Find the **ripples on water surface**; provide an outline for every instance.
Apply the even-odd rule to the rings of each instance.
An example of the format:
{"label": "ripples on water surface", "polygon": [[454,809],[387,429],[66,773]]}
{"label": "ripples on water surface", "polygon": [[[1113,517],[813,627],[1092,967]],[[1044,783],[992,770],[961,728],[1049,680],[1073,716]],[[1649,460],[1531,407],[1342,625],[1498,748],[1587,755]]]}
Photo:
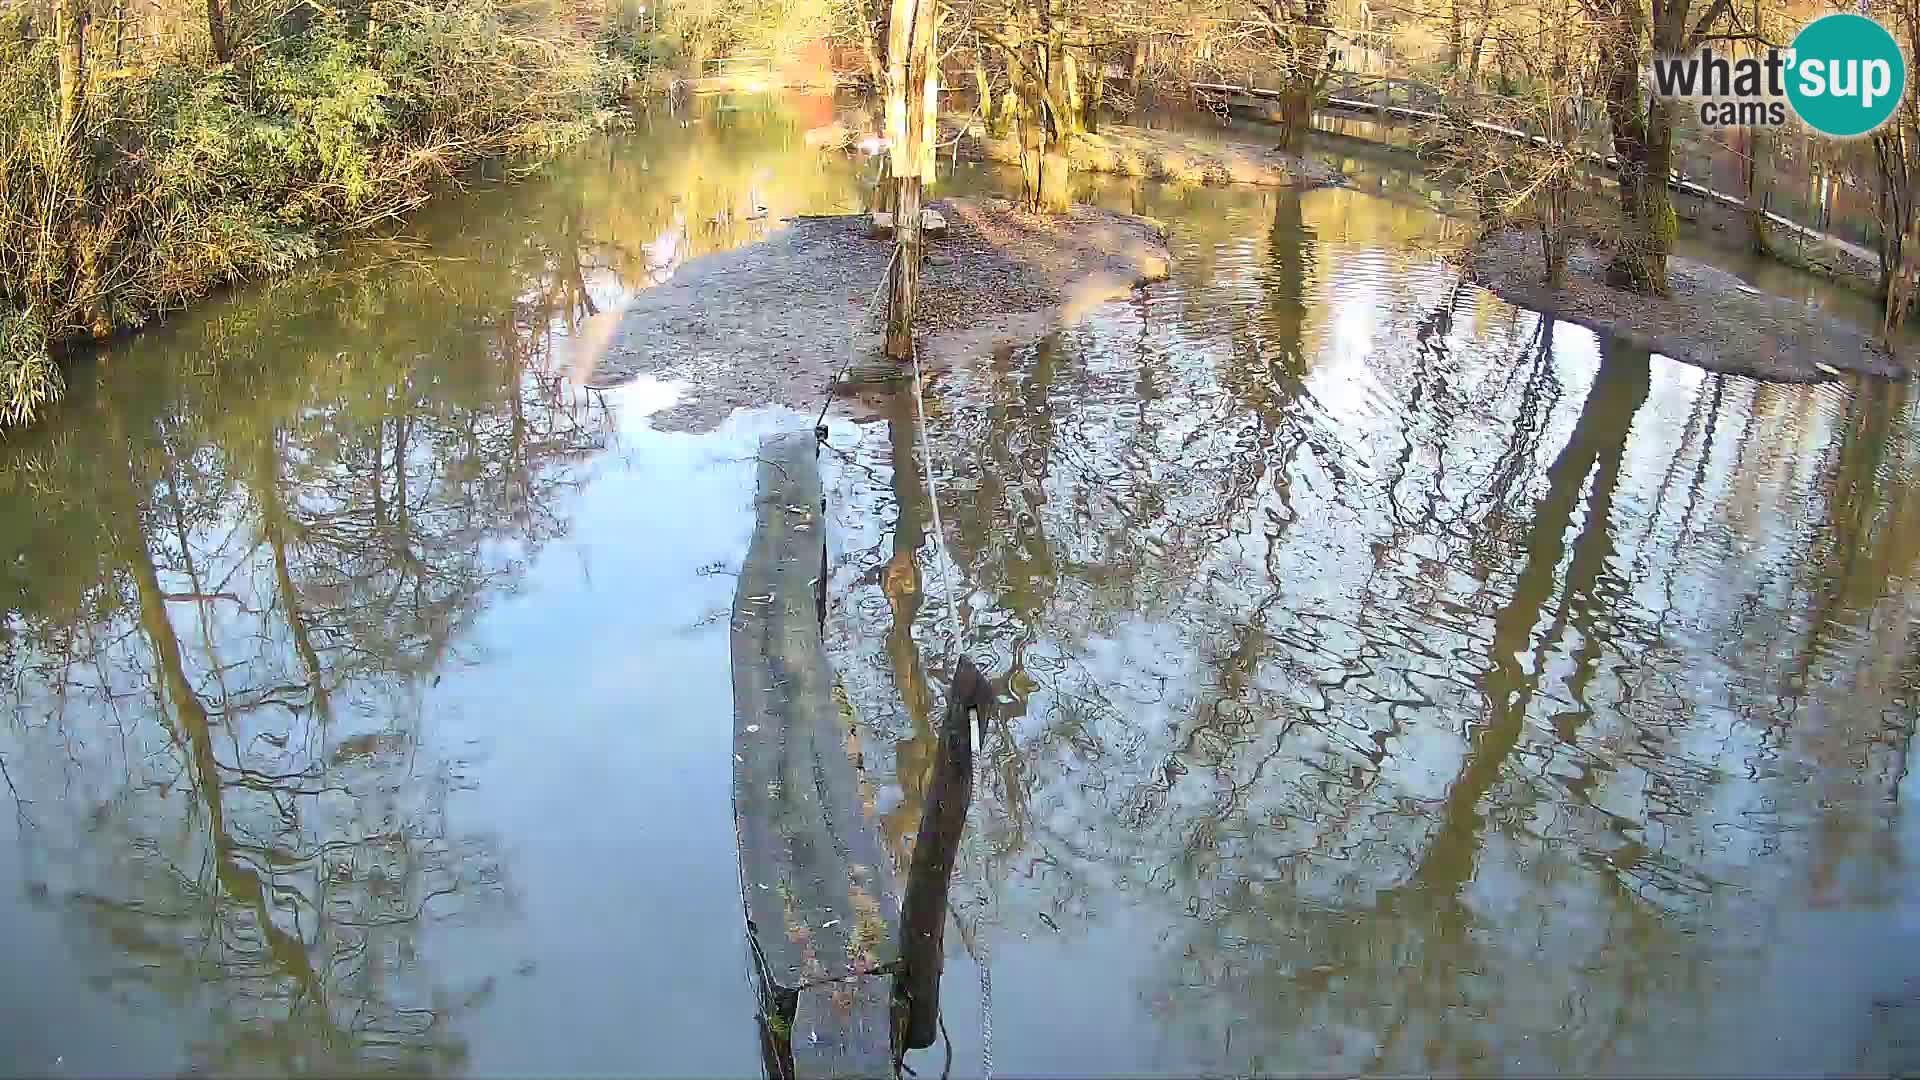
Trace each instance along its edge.
{"label": "ripples on water surface", "polygon": [[[991,946],[996,1066],[1000,1073],[1868,1069],[1919,1065],[1913,738],[1920,523],[1914,403],[1896,385],[1769,386],[1648,357],[1462,287],[1424,251],[1440,225],[1416,176],[1368,171],[1359,190],[1285,194],[1095,184],[1089,196],[1171,224],[1175,278],[1034,345],[985,358],[931,388],[932,447],[964,647],[1008,678],[1004,723],[955,891],[964,917],[945,980],[960,1073],[978,1068],[973,934]],[[275,290],[233,296],[112,351],[52,425],[0,451],[8,610],[0,650],[10,714],[0,745],[18,812],[0,844],[8,1063],[17,1071],[518,1071],[740,1075],[757,1069],[732,850],[726,609],[751,527],[751,449],[760,433],[812,420],[783,410],[738,415],[713,434],[658,434],[645,417],[673,388],[577,389],[621,299],[695,255],[764,236],[771,216],[859,206],[859,164],[810,155],[798,134],[830,106],[704,103],[511,189],[471,195],[421,224],[429,246],[328,267]],[[951,649],[936,550],[904,403],[834,422],[831,651],[865,727],[887,844],[906,850]]]}

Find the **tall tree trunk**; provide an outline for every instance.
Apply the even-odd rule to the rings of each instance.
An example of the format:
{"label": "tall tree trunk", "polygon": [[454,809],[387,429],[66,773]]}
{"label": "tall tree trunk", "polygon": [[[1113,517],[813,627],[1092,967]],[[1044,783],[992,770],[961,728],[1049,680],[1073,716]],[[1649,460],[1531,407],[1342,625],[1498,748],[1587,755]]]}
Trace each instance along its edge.
{"label": "tall tree trunk", "polygon": [[1023,72],[1017,83],[1020,91],[1014,102],[1014,120],[1019,148],[1023,203],[1028,210],[1038,213],[1042,208],[1041,190],[1046,142],[1043,97],[1044,93],[1036,79],[1028,76]]}
{"label": "tall tree trunk", "polygon": [[[1746,151],[1744,174],[1746,182],[1747,215],[1752,249],[1755,254],[1766,256],[1771,254],[1768,211],[1773,183],[1771,161],[1762,161],[1771,157],[1774,143],[1767,128],[1754,127],[1746,129]],[[1757,34],[1766,24],[1761,0],[1751,0],[1751,26]]]}
{"label": "tall tree trunk", "polygon": [[1076,54],[1070,49],[1062,52],[1064,89],[1066,98],[1066,109],[1063,126],[1068,135],[1085,131],[1085,104],[1082,91],[1080,65]]}
{"label": "tall tree trunk", "polygon": [[1091,75],[1089,93],[1085,104],[1084,129],[1090,133],[1097,133],[1100,121],[1100,112],[1103,106],[1107,79],[1107,62],[1096,50],[1090,57]]}
{"label": "tall tree trunk", "polygon": [[[1646,103],[1641,94],[1642,34],[1647,30],[1647,13],[1638,0],[1620,0],[1610,27],[1604,27],[1601,51],[1607,79],[1606,101],[1615,153],[1619,161],[1619,196],[1622,219],[1621,234],[1608,270],[1608,280],[1613,286],[1636,292],[1667,295],[1667,263],[1677,227],[1668,186],[1671,173],[1672,130],[1670,104],[1657,97]],[[1657,40],[1656,47],[1668,44]]]}
{"label": "tall tree trunk", "polygon": [[939,144],[938,132],[940,73],[937,36],[939,23],[935,0],[922,0],[922,5],[929,10],[925,31],[926,42],[921,49],[921,62],[918,69],[921,117],[918,137],[921,147],[921,173],[924,183],[930,185],[936,181],[937,163]]}
{"label": "tall tree trunk", "polygon": [[58,155],[54,183],[66,205],[60,211],[68,273],[64,280],[41,288],[50,290],[28,300],[46,316],[59,312],[56,326],[50,318],[49,332],[63,336],[78,330],[90,331],[96,338],[105,338],[112,330],[100,288],[101,255],[92,203],[90,155],[85,140],[87,97],[87,60],[86,33],[91,14],[89,0],[54,0],[53,9],[58,75]]}
{"label": "tall tree trunk", "polygon": [[232,62],[232,49],[228,34],[225,12],[220,0],[206,0],[206,14],[211,46],[216,64],[226,64]]}
{"label": "tall tree trunk", "polygon": [[1763,166],[1762,160],[1771,154],[1772,141],[1767,128],[1747,128],[1745,168],[1747,214],[1753,251],[1762,256],[1771,255],[1768,210],[1773,180],[1770,166]]}
{"label": "tall tree trunk", "polygon": [[1328,0],[1307,0],[1300,19],[1276,31],[1286,37],[1282,50],[1292,59],[1281,107],[1279,149],[1292,150],[1311,126],[1314,107],[1328,73],[1328,37],[1329,31]]}
{"label": "tall tree trunk", "polygon": [[1066,36],[1067,22],[1065,0],[1043,0],[1040,7],[1044,49],[1042,71],[1041,143],[1038,164],[1038,185],[1035,194],[1036,210],[1046,213],[1066,213],[1070,207],[1070,161],[1067,150],[1071,129],[1068,113]]}
{"label": "tall tree trunk", "polygon": [[1005,138],[1013,129],[1019,110],[1019,94],[1017,84],[1017,78],[1010,67],[1009,72],[1009,84],[1004,90],[992,112],[990,123],[990,131],[995,138]]}
{"label": "tall tree trunk", "polygon": [[[1877,206],[1880,228],[1881,293],[1884,305],[1884,330],[1890,333],[1902,325],[1920,289],[1920,103],[1910,91],[1889,122],[1871,136],[1880,180]],[[1920,47],[1920,4],[1906,3],[1897,8],[1899,25],[1894,30],[1903,40],[1911,57],[1913,48]]]}
{"label": "tall tree trunk", "polygon": [[1879,285],[1884,305],[1884,328],[1889,331],[1899,328],[1915,298],[1916,274],[1920,274],[1920,189],[1920,125],[1914,125],[1913,109],[1904,105],[1893,121],[1872,136],[1880,179],[1879,210],[1881,279]]}
{"label": "tall tree trunk", "polygon": [[875,13],[880,26],[876,29],[876,18],[869,17],[866,0],[862,0],[855,14],[855,20],[858,24],[859,42],[866,65],[871,88],[884,91],[886,84],[886,65],[879,53],[877,42],[880,36],[891,36],[887,18],[888,8],[874,1],[879,10]]}
{"label": "tall tree trunk", "polygon": [[[1555,290],[1565,287],[1570,238],[1571,179],[1563,165],[1547,177],[1542,196],[1541,231],[1546,285]],[[1556,35],[1556,44],[1547,67],[1546,107],[1542,113],[1542,134],[1554,154],[1564,153],[1577,138],[1568,111],[1572,104],[1564,102],[1571,65],[1571,45],[1566,34]]]}
{"label": "tall tree trunk", "polygon": [[57,49],[58,75],[58,117],[61,139],[70,143],[77,136],[85,101],[86,65],[85,32],[90,16],[89,0],[53,0],[54,34]]}
{"label": "tall tree trunk", "polygon": [[1566,281],[1569,247],[1567,207],[1570,200],[1569,183],[1565,178],[1557,177],[1548,182],[1541,228],[1545,269],[1545,284],[1555,291],[1565,287]]}
{"label": "tall tree trunk", "polygon": [[923,182],[929,169],[937,102],[938,76],[934,45],[936,0],[893,0],[889,26],[886,115],[892,177],[895,253],[890,265],[885,350],[888,357],[901,362],[912,358],[912,329],[923,251],[921,224]]}
{"label": "tall tree trunk", "polygon": [[1462,0],[1449,0],[1449,22],[1447,48],[1448,65],[1450,70],[1457,71],[1460,64],[1464,36],[1463,15],[1461,9]]}

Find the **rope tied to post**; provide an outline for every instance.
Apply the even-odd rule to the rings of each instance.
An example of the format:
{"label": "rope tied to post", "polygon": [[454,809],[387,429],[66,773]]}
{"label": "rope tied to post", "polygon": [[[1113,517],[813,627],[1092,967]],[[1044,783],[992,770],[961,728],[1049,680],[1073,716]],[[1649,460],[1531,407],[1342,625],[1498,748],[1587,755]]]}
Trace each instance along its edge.
{"label": "rope tied to post", "polygon": [[[944,929],[949,910],[950,884],[960,845],[971,821],[976,755],[983,768],[993,690],[971,659],[961,653],[962,631],[946,545],[938,481],[934,474],[919,352],[916,346],[910,353],[917,440],[921,450],[948,633],[947,651],[952,672],[939,746],[916,839],[901,908],[899,955],[894,963],[842,977],[892,974],[891,1038],[896,1077],[906,1071],[902,1060],[907,1049],[927,1049],[943,1030],[939,1007],[939,984],[944,962]],[[900,253],[896,247],[868,304],[849,329],[846,361],[839,377],[829,384],[814,429],[816,452],[829,445],[826,418],[836,383],[851,373],[857,354],[856,341],[860,326],[872,317]],[[986,941],[976,930],[965,937],[979,969],[983,1079],[992,1080],[991,976]]]}
{"label": "rope tied to post", "polygon": [[[976,759],[983,767],[993,693],[990,685],[964,651],[956,594],[953,587],[927,421],[920,356],[917,347],[910,351],[916,428],[921,451],[948,630],[948,651],[954,673],[950,686],[937,754],[914,850],[901,916],[901,961],[905,968],[895,979],[896,1073],[905,1050],[930,1047],[939,1024],[939,978],[944,964],[944,932],[953,868],[972,817]],[[987,945],[977,927],[968,944],[980,973],[982,1072],[985,1080],[992,1077],[991,975]]]}

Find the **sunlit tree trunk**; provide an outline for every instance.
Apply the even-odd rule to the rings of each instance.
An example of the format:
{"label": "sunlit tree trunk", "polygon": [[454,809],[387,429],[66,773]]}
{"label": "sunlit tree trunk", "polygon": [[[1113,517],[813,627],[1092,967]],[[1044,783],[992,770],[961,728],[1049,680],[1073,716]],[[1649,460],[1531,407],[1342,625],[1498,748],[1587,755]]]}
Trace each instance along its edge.
{"label": "sunlit tree trunk", "polygon": [[1009,85],[1005,88],[993,110],[990,130],[995,138],[1005,138],[1012,130],[1017,119],[1020,107],[1017,78],[1009,71]]}
{"label": "sunlit tree trunk", "polygon": [[1649,102],[1642,99],[1640,77],[1648,13],[1638,0],[1619,0],[1604,34],[1601,49],[1607,84],[1606,102],[1615,154],[1619,163],[1620,234],[1607,276],[1612,285],[1638,293],[1667,294],[1667,263],[1677,227],[1669,191],[1672,129],[1669,103],[1656,97]]}
{"label": "sunlit tree trunk", "polygon": [[54,0],[52,7],[58,78],[58,138],[54,185],[65,205],[58,210],[59,230],[63,232],[69,273],[62,281],[41,284],[29,301],[47,317],[51,333],[63,336],[82,329],[102,339],[112,331],[101,283],[102,254],[96,233],[97,222],[92,206],[91,164],[87,144],[87,27],[91,18],[90,0]]}
{"label": "sunlit tree trunk", "polygon": [[[1746,181],[1747,212],[1752,250],[1762,256],[1771,254],[1768,210],[1773,180],[1770,166],[1763,167],[1763,160],[1771,155],[1773,146],[1769,131],[1762,127],[1746,128],[1746,156],[1744,162],[1744,177]],[[1753,0],[1751,7],[1751,25],[1757,32],[1766,26],[1762,0]]]}
{"label": "sunlit tree trunk", "polygon": [[1265,5],[1264,15],[1272,47],[1279,55],[1282,68],[1283,85],[1279,111],[1280,149],[1293,149],[1311,126],[1313,111],[1328,74],[1329,0],[1305,0],[1304,7],[1296,12],[1290,3],[1272,3]]}
{"label": "sunlit tree trunk", "polygon": [[1566,219],[1569,198],[1568,185],[1564,178],[1549,180],[1541,226],[1546,284],[1553,289],[1562,289],[1566,284],[1569,244]]}
{"label": "sunlit tree trunk", "polygon": [[[855,13],[855,20],[858,25],[858,36],[871,87],[882,90],[885,86],[886,69],[877,43],[880,38],[889,35],[888,8],[873,0],[879,10],[871,14],[868,10],[868,0],[861,0]],[[876,21],[880,24],[876,30]]]}
{"label": "sunlit tree trunk", "polygon": [[926,29],[926,43],[924,47],[924,58],[919,70],[917,87],[920,94],[921,125],[918,137],[921,149],[921,175],[924,182],[930,184],[935,181],[939,146],[938,127],[940,100],[938,37],[939,18],[933,0],[925,0],[924,6],[935,13],[929,19]]}
{"label": "sunlit tree trunk", "polygon": [[1880,176],[1879,213],[1881,228],[1880,246],[1881,278],[1880,287],[1885,308],[1885,329],[1899,328],[1914,298],[1916,276],[1920,269],[1920,207],[1916,207],[1916,180],[1920,180],[1920,164],[1915,132],[1905,130],[1908,120],[1904,108],[1894,121],[1872,137]]}
{"label": "sunlit tree trunk", "polygon": [[1037,167],[1037,183],[1031,193],[1034,210],[1046,213],[1065,213],[1070,207],[1070,159],[1068,155],[1068,140],[1072,131],[1068,117],[1070,106],[1066,87],[1068,73],[1066,47],[1067,14],[1065,0],[1042,0],[1040,11],[1043,49],[1042,77],[1038,88],[1042,96]]}
{"label": "sunlit tree trunk", "polygon": [[1070,134],[1086,130],[1086,109],[1081,82],[1080,63],[1072,50],[1063,50],[1062,56],[1064,89],[1066,98],[1066,111],[1063,121],[1063,127]]}
{"label": "sunlit tree trunk", "polygon": [[[1878,207],[1880,230],[1881,293],[1884,305],[1884,329],[1890,332],[1901,326],[1914,302],[1916,289],[1920,287],[1920,105],[1911,89],[1889,122],[1871,137],[1880,181]],[[1920,2],[1905,0],[1898,6],[1895,33],[1904,39],[1909,51],[1920,45]]]}
{"label": "sunlit tree trunk", "polygon": [[1462,0],[1449,0],[1449,20],[1447,46],[1447,61],[1449,69],[1457,71],[1461,60],[1464,31],[1461,4]]}
{"label": "sunlit tree trunk", "polygon": [[1771,172],[1762,166],[1762,158],[1771,153],[1771,141],[1766,128],[1747,128],[1747,153],[1744,164],[1747,196],[1747,214],[1753,250],[1756,254],[1767,255],[1771,253],[1768,212],[1767,207],[1772,185]]}
{"label": "sunlit tree trunk", "polygon": [[1544,92],[1545,105],[1540,114],[1542,134],[1557,159],[1548,165],[1551,169],[1540,196],[1540,225],[1546,284],[1556,290],[1565,287],[1570,239],[1572,188],[1564,157],[1577,137],[1569,110],[1569,79],[1574,61],[1568,33],[1555,34]]}
{"label": "sunlit tree trunk", "polygon": [[85,99],[86,65],[85,32],[90,16],[89,0],[53,0],[54,31],[58,62],[58,117],[62,139],[70,143],[77,137]]}
{"label": "sunlit tree trunk", "polygon": [[1090,54],[1089,65],[1091,71],[1089,79],[1089,90],[1085,103],[1083,126],[1088,133],[1095,133],[1099,130],[1100,114],[1105,98],[1107,75],[1107,65],[1105,59],[1096,51]]}
{"label": "sunlit tree trunk", "polygon": [[1313,112],[1330,71],[1328,0],[1307,0],[1302,23],[1294,29],[1298,69],[1289,88],[1284,131],[1285,144],[1289,149],[1297,146],[1302,136],[1311,129]]}
{"label": "sunlit tree trunk", "polygon": [[893,0],[889,25],[886,118],[892,176],[895,253],[890,265],[885,348],[888,358],[905,361],[912,356],[912,326],[923,254],[921,222],[924,181],[930,168],[937,105],[938,74],[935,50],[936,0]]}
{"label": "sunlit tree trunk", "polygon": [[220,0],[206,0],[206,14],[210,40],[215,62],[220,65],[232,62],[232,49],[228,34],[225,11]]}

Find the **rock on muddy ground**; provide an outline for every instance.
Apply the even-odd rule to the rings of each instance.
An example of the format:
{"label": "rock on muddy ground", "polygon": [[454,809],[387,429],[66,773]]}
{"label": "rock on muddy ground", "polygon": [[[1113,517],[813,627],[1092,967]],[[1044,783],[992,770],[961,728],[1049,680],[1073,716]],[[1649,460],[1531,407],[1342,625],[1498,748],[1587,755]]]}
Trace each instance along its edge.
{"label": "rock on muddy ground", "polygon": [[1669,260],[1670,297],[1649,297],[1614,289],[1604,283],[1607,254],[1585,244],[1576,244],[1569,257],[1568,284],[1558,291],[1546,287],[1540,239],[1532,232],[1506,231],[1483,240],[1465,255],[1466,272],[1476,281],[1509,300],[1705,369],[1786,382],[1813,382],[1828,378],[1816,365],[1890,378],[1909,378],[1920,359],[1905,342],[1892,352],[1874,331],[1811,306],[1755,289],[1732,273],[1695,260],[1673,255]]}
{"label": "rock on muddy ground", "polygon": [[[896,371],[881,355],[884,280],[894,244],[873,236],[868,215],[801,217],[764,242],[688,262],[667,284],[638,294],[621,315],[587,381],[611,386],[645,374],[689,385],[676,405],[652,418],[657,427],[682,430],[711,428],[735,408],[782,404],[805,410],[819,409],[833,380],[854,360],[857,374]],[[1035,340],[1062,323],[1077,321],[1089,307],[1166,276],[1168,259],[1164,228],[1149,219],[1080,206],[1060,217],[1029,215],[1005,200],[941,200],[931,204],[947,217],[947,235],[929,244],[915,326],[923,364],[937,369],[1003,345]]]}
{"label": "rock on muddy ground", "polygon": [[[1077,133],[1068,141],[1068,155],[1075,170],[1198,185],[1243,184],[1272,187],[1314,187],[1340,183],[1344,178],[1339,171],[1326,164],[1262,144],[1217,137],[1104,123],[1098,133]],[[1018,165],[1020,148],[1017,139],[988,137],[978,122],[957,116],[948,118],[942,142],[958,137],[961,156]]]}

